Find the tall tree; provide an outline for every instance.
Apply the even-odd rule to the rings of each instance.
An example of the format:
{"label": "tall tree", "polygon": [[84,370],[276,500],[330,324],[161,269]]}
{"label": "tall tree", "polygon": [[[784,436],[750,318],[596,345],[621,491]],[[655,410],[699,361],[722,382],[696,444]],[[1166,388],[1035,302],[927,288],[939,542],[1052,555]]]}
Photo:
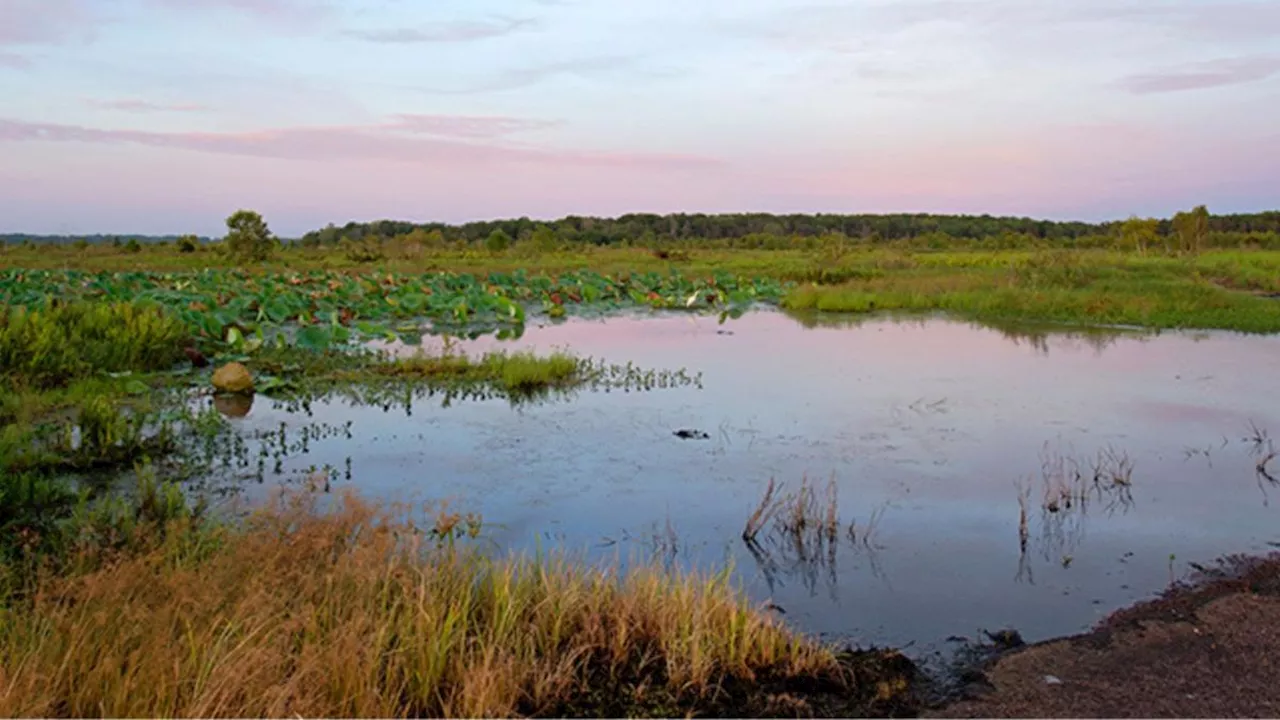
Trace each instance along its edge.
{"label": "tall tree", "polygon": [[270,258],[277,244],[267,224],[259,213],[242,209],[229,216],[226,221],[228,233],[225,239],[227,248],[232,255],[238,258],[256,261],[262,261]]}
{"label": "tall tree", "polygon": [[1120,228],[1121,244],[1125,249],[1135,249],[1141,254],[1145,254],[1148,247],[1158,239],[1159,220],[1152,218],[1140,218],[1136,216],[1132,216],[1123,223]]}
{"label": "tall tree", "polygon": [[1203,246],[1209,230],[1209,213],[1205,205],[1199,205],[1190,211],[1176,213],[1172,221],[1173,230],[1179,241],[1179,246],[1182,251],[1194,253],[1199,252]]}

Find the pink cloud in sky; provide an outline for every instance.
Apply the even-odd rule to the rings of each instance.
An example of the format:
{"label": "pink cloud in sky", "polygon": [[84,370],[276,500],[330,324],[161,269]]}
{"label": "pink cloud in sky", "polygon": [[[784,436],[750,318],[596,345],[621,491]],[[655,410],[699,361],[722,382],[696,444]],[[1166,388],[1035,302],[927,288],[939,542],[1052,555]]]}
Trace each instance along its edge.
{"label": "pink cloud in sky", "polygon": [[[80,211],[102,218],[136,216],[130,231],[173,228],[171,216],[192,218],[196,232],[214,232],[230,210],[242,205],[263,211],[280,233],[297,234],[329,222],[385,217],[457,221],[495,217],[644,212],[814,212],[962,212],[1074,217],[1083,209],[1124,216],[1159,198],[1161,203],[1206,200],[1205,190],[1229,178],[1257,183],[1280,179],[1262,159],[1280,154],[1280,137],[1247,147],[1225,140],[1171,158],[1167,148],[1187,145],[1178,133],[1118,122],[1016,131],[999,127],[986,134],[881,147],[806,161],[785,156],[728,167],[706,157],[639,153],[596,153],[516,146],[493,139],[546,123],[521,118],[407,115],[369,126],[290,128],[237,133],[116,130],[0,119],[0,142],[13,141],[13,162],[37,169],[23,182],[6,182],[8,200],[23,218],[42,197],[77,198]],[[62,153],[57,173],[46,173],[38,159],[56,142],[76,149]]]}
{"label": "pink cloud in sky", "polygon": [[1253,57],[1222,59],[1155,72],[1133,75],[1121,80],[1121,86],[1133,93],[1140,95],[1212,88],[1264,80],[1280,72],[1280,56],[1274,57]]}
{"label": "pink cloud in sky", "polygon": [[101,19],[90,5],[80,0],[2,0],[0,4],[0,46],[11,45],[56,43],[65,41],[80,33],[94,29]]}
{"label": "pink cloud in sky", "polygon": [[402,115],[393,122],[378,125],[297,127],[245,132],[165,132],[142,130],[102,129],[76,125],[0,119],[0,142],[71,142],[101,144],[128,144],[211,153],[307,161],[348,160],[375,160],[411,163],[475,165],[511,163],[662,168],[668,170],[717,167],[722,163],[714,158],[692,155],[634,152],[599,152],[528,147],[418,137],[423,134],[484,138],[515,131],[522,122],[508,118],[488,118]]}
{"label": "pink cloud in sky", "polygon": [[177,12],[217,10],[234,10],[281,27],[298,25],[311,26],[332,16],[334,11],[333,5],[326,0],[149,0],[152,4]]}
{"label": "pink cloud in sky", "polygon": [[1258,185],[1280,181],[1280,172],[1269,159],[1280,156],[1280,132],[1264,138],[1200,137],[1193,131],[1154,128],[1136,123],[1114,122],[1020,128],[1002,127],[958,137],[914,139],[909,146],[893,144],[799,167],[783,157],[758,170],[758,193],[774,198],[781,207],[805,208],[816,203],[878,211],[945,211],[1074,216],[1085,206],[1110,213],[1113,206],[1128,208],[1122,213],[1138,212],[1156,196],[1168,203],[1185,203],[1229,182]]}
{"label": "pink cloud in sky", "polygon": [[[0,0],[0,46],[26,44],[58,44],[92,33],[109,20],[117,8],[104,0]],[[183,13],[195,11],[230,10],[242,13],[280,28],[313,27],[332,16],[333,6],[324,0],[145,0],[144,5],[152,9],[160,9]]]}
{"label": "pink cloud in sky", "polygon": [[187,103],[169,104],[155,103],[138,99],[126,99],[104,100],[90,99],[85,103],[96,108],[140,113],[155,112],[196,112],[208,110],[207,106]]}
{"label": "pink cloud in sky", "polygon": [[552,128],[563,125],[563,121],[544,120],[496,116],[467,116],[445,115],[401,114],[395,116],[394,122],[384,125],[386,129],[450,137],[483,138],[492,138],[521,132]]}
{"label": "pink cloud in sky", "polygon": [[348,30],[344,34],[349,37],[376,43],[393,44],[437,43],[467,42],[504,36],[520,30],[535,27],[538,22],[529,18],[497,18],[499,19],[447,22],[415,27],[386,28],[367,30]]}

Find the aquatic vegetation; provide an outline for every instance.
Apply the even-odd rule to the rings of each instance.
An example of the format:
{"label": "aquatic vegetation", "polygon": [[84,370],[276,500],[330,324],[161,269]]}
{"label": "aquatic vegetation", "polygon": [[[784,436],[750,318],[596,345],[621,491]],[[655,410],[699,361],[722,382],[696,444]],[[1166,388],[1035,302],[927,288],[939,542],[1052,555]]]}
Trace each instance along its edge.
{"label": "aquatic vegetation", "polygon": [[24,303],[0,303],[0,372],[10,384],[16,383],[42,389],[67,385],[72,380],[96,372],[143,372],[171,368],[182,356],[182,343],[188,332],[178,319],[155,304],[124,300],[112,302],[77,301],[67,302],[60,299],[57,288],[49,287],[43,297]]}
{"label": "aquatic vegetation", "polygon": [[1042,508],[1049,513],[1057,513],[1079,507],[1085,511],[1091,499],[1109,499],[1108,511],[1132,504],[1131,486],[1134,463],[1127,453],[1110,446],[1100,449],[1092,461],[1083,461],[1058,450],[1052,450],[1047,442],[1041,449],[1041,477],[1043,492]]}
{"label": "aquatic vegetation", "polygon": [[[1107,514],[1130,511],[1135,504],[1132,493],[1134,462],[1127,452],[1109,445],[1098,450],[1092,458],[1079,458],[1069,449],[1054,448],[1047,441],[1040,450],[1041,469],[1039,486],[1041,490],[1038,543],[1044,560],[1058,562],[1065,570],[1073,562],[1075,550],[1084,537],[1086,520],[1091,507],[1099,503]],[[1034,482],[1029,478],[1021,478],[1014,481],[1019,511],[1018,523],[1019,555],[1018,580],[1034,581],[1033,571],[1028,561],[1030,530],[1030,511]]]}
{"label": "aquatic vegetation", "polygon": [[[135,259],[109,273],[110,257],[95,255],[84,270],[37,270],[48,258],[33,255],[27,268],[0,270],[0,304],[27,305],[51,296],[106,301],[139,298],[157,301],[179,315],[195,338],[241,350],[276,341],[314,349],[374,339],[397,338],[413,344],[426,332],[495,332],[517,337],[529,319],[600,313],[630,307],[712,312],[733,318],[757,303],[824,312],[940,311],[979,320],[1170,328],[1215,328],[1257,332],[1280,332],[1280,252],[1247,247],[1190,253],[1135,253],[1102,246],[1066,247],[954,244],[933,248],[904,243],[850,243],[838,244],[839,249],[697,250],[679,264],[637,248],[592,249],[521,256],[449,250],[404,262],[381,262],[371,272],[364,258],[358,274],[336,269],[332,254],[291,252],[287,267],[270,265],[256,271],[208,267],[208,258],[174,252],[157,257],[150,272]],[[68,257],[62,267],[81,264]]]}
{"label": "aquatic vegetation", "polygon": [[1267,429],[1261,428],[1251,420],[1249,426],[1249,434],[1243,439],[1249,446],[1249,451],[1255,460],[1255,470],[1260,488],[1263,492],[1264,502],[1268,502],[1266,498],[1266,491],[1262,484],[1265,481],[1272,485],[1280,485],[1280,479],[1269,469],[1269,465],[1277,456],[1277,452]]}
{"label": "aquatic vegetation", "polygon": [[443,407],[460,400],[505,399],[516,405],[571,398],[578,392],[646,391],[685,387],[701,387],[702,375],[682,369],[672,371],[641,368],[632,363],[612,365],[590,357],[579,357],[561,349],[543,357],[529,351],[515,352],[493,351],[476,358],[448,349],[437,356],[423,353],[407,357],[393,357],[383,352],[364,352],[354,355],[328,356],[307,367],[297,364],[282,367],[269,361],[261,364],[274,372],[268,376],[262,392],[278,400],[287,410],[307,412],[313,402],[338,399],[357,405],[382,406],[386,411],[398,406],[411,415],[414,402],[439,397]]}
{"label": "aquatic vegetation", "polygon": [[820,572],[825,572],[827,589],[834,597],[836,593],[838,553],[842,532],[852,550],[865,550],[874,576],[882,576],[874,553],[878,548],[873,540],[885,508],[881,507],[871,512],[865,525],[860,527],[854,518],[846,524],[840,518],[837,487],[834,477],[829,479],[822,497],[805,476],[796,489],[788,492],[771,478],[760,501],[746,521],[742,535],[745,547],[756,563],[771,590],[778,586],[782,575],[798,575],[810,593],[816,593]]}
{"label": "aquatic vegetation", "polygon": [[64,576],[40,576],[33,592],[6,608],[0,643],[0,714],[15,715],[391,716],[635,715],[701,713],[751,715],[764,713],[775,695],[791,691],[798,700],[823,701],[838,715],[882,713],[902,702],[910,679],[909,664],[895,653],[841,653],[798,636],[748,604],[726,584],[727,577],[675,576],[647,567],[620,573],[588,571],[555,557],[493,559],[461,543],[444,543],[349,496],[329,512],[319,513],[309,495],[299,493],[234,525],[193,536],[179,520],[108,565]]}
{"label": "aquatic vegetation", "polygon": [[816,492],[805,476],[795,491],[783,493],[771,477],[760,503],[748,518],[742,534],[743,540],[751,543],[772,520],[776,530],[783,534],[803,541],[811,535],[815,538],[833,543],[839,532],[837,489],[834,478],[829,481],[824,499],[820,502]]}
{"label": "aquatic vegetation", "polygon": [[136,467],[136,481],[130,492],[121,494],[94,493],[91,488],[75,486],[68,478],[14,473],[0,473],[0,614],[6,607],[35,591],[40,579],[88,571],[101,566],[119,553],[149,548],[179,524],[188,541],[197,541],[207,528],[201,524],[209,507],[201,500],[191,501],[176,483],[160,480],[152,464],[142,461]]}
{"label": "aquatic vegetation", "polygon": [[75,415],[58,420],[30,425],[11,423],[0,428],[0,472],[32,472],[59,473],[123,467],[148,456],[163,456],[175,447],[175,434],[170,422],[154,422],[156,416],[144,411],[126,411],[105,396],[93,396],[83,401]]}
{"label": "aquatic vegetation", "polygon": [[531,311],[559,317],[568,312],[603,312],[628,307],[720,312],[724,318],[738,316],[757,301],[777,301],[784,290],[779,282],[767,279],[753,280],[720,272],[694,277],[653,272],[608,276],[589,271],[568,272],[552,276],[525,273],[476,275],[448,273],[351,275],[321,271],[257,274],[234,270],[175,273],[0,270],[0,304],[17,307],[43,304],[51,297],[109,303],[127,298],[165,306],[196,339],[243,353],[270,343],[316,350],[376,339],[397,339],[416,345],[425,332],[499,332],[501,337],[520,333]]}
{"label": "aquatic vegetation", "polygon": [[372,372],[379,376],[460,382],[491,383],[512,394],[527,393],[545,388],[570,385],[582,379],[582,370],[591,367],[563,350],[541,357],[531,351],[515,352],[489,352],[476,361],[464,354],[448,352],[434,357],[420,353],[414,356],[396,359],[373,367]]}

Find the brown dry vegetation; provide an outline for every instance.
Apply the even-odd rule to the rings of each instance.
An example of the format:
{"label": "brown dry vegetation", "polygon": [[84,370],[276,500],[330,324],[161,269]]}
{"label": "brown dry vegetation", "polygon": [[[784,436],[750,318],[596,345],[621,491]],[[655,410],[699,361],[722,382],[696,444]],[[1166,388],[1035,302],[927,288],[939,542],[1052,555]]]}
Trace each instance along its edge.
{"label": "brown dry vegetation", "polygon": [[733,593],[724,578],[675,577],[647,567],[620,576],[554,559],[491,559],[434,531],[459,519],[446,513],[426,532],[348,495],[322,513],[308,494],[283,499],[234,527],[168,532],[149,547],[118,556],[90,570],[41,578],[28,594],[0,605],[0,716],[331,716],[352,717],[425,716],[771,714],[882,714],[902,705],[910,676],[910,664],[894,653],[839,654],[795,635]]}

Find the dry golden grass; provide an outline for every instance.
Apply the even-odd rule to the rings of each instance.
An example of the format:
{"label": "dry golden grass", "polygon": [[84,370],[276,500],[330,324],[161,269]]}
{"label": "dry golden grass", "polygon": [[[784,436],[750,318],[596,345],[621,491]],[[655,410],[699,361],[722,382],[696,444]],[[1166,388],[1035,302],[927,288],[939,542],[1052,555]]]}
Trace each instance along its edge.
{"label": "dry golden grass", "polygon": [[[647,694],[666,698],[673,713],[714,699],[727,685],[804,678],[853,687],[833,652],[792,634],[730,590],[725,578],[675,577],[650,567],[619,574],[587,569],[559,559],[490,559],[464,545],[434,537],[348,495],[324,513],[305,495],[296,494],[251,517],[241,526],[194,545],[173,532],[151,550],[123,557],[90,573],[43,579],[32,597],[0,610],[0,716],[396,717],[401,716],[500,716],[591,712],[602,688],[621,711]],[[630,700],[609,689],[632,693]]]}

